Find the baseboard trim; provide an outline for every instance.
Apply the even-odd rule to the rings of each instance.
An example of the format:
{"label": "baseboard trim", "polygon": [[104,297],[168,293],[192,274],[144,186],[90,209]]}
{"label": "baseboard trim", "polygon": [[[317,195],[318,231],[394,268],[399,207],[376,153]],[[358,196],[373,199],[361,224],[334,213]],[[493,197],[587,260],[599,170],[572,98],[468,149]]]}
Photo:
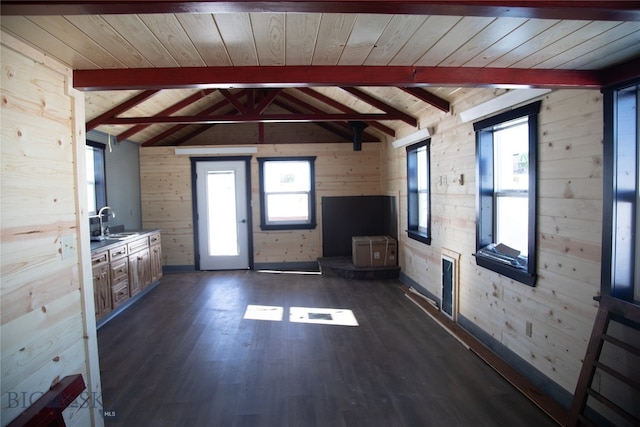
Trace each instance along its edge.
{"label": "baseboard trim", "polygon": [[163,273],[168,273],[166,274],[175,273],[193,272],[196,271],[196,270],[194,265],[166,265],[164,266],[163,267]]}
{"label": "baseboard trim", "polygon": [[420,301],[420,297],[411,294],[407,287],[411,287],[440,304],[440,299],[410,278],[401,273],[401,280],[404,285],[403,290],[415,303],[420,305],[446,329],[464,343],[482,359],[544,411],[560,425],[564,425],[573,398],[572,394],[567,391],[486,332],[462,315],[458,314],[457,322],[454,322],[424,300]]}
{"label": "baseboard trim", "polygon": [[552,398],[562,406],[567,409],[571,407],[573,396],[567,391],[507,347],[462,315],[458,315],[458,324],[489,349],[544,393]]}

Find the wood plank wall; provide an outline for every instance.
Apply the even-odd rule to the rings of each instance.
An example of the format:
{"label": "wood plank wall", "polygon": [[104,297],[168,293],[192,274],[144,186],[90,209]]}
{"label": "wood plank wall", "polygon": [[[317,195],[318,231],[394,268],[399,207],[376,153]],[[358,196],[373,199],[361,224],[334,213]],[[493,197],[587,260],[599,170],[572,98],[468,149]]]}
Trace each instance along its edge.
{"label": "wood plank wall", "polygon": [[[434,110],[420,118],[421,125],[434,129],[431,146],[432,244],[428,246],[408,239],[404,233],[400,234],[399,257],[402,271],[434,295],[441,297],[441,255],[449,250],[460,254],[460,314],[514,352],[568,392],[573,393],[598,305],[592,300],[600,291],[600,262],[602,210],[602,97],[598,91],[582,90],[557,90],[544,97],[540,116],[539,175],[539,228],[538,279],[536,287],[531,288],[477,266],[472,255],[475,249],[475,137],[471,123],[462,124],[458,113],[500,94],[502,90],[476,89],[454,97],[451,113],[443,114]],[[395,149],[386,143],[382,157],[383,191],[400,193],[400,230],[406,229],[406,157],[404,148]],[[525,335],[527,321],[532,323],[532,337]],[[465,176],[463,186],[455,181],[461,173]],[[399,136],[416,131],[408,128],[399,132]]]}
{"label": "wood plank wall", "polygon": [[[5,425],[35,401],[56,382],[67,375],[82,374],[89,389],[78,398],[90,403],[89,396],[100,396],[95,323],[90,331],[84,313],[94,314],[88,246],[84,257],[78,248],[83,247],[78,240],[79,230],[84,230],[88,242],[88,224],[80,227],[78,208],[76,158],[84,153],[84,122],[83,97],[70,87],[71,71],[2,32],[1,131],[1,276],[0,292],[1,308],[1,425]],[[102,425],[102,416],[77,402],[63,413],[68,426]],[[64,237],[69,244],[68,255],[62,256],[60,240]],[[88,276],[88,287],[82,286]]]}
{"label": "wood plank wall", "polygon": [[[253,210],[254,263],[315,262],[322,254],[321,236],[322,232],[322,196],[380,195],[380,143],[365,143],[361,152],[353,151],[351,144],[319,143],[315,144],[270,144],[258,145],[258,152],[251,161],[251,187]],[[188,156],[176,156],[172,147],[141,147],[140,154],[142,201],[142,219],[144,228],[162,229],[163,263],[168,266],[194,266],[193,226],[190,160]],[[260,228],[259,180],[257,157],[282,156],[306,156],[317,155],[315,166],[316,182],[316,211],[318,226],[315,230],[275,231],[264,232]]]}

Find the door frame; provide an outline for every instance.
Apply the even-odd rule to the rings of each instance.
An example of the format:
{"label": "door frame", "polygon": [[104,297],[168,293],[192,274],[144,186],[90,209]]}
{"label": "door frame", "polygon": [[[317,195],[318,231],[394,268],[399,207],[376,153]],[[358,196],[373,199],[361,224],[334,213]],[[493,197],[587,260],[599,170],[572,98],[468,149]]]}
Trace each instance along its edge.
{"label": "door frame", "polygon": [[197,180],[196,167],[198,162],[214,162],[243,161],[245,164],[245,179],[246,185],[245,192],[247,211],[247,216],[248,230],[247,237],[249,265],[250,270],[254,270],[253,241],[253,235],[251,193],[251,162],[252,156],[218,156],[214,157],[191,157],[191,177],[193,225],[194,257],[194,266],[196,271],[200,270],[199,230],[198,225],[197,187],[196,180]]}

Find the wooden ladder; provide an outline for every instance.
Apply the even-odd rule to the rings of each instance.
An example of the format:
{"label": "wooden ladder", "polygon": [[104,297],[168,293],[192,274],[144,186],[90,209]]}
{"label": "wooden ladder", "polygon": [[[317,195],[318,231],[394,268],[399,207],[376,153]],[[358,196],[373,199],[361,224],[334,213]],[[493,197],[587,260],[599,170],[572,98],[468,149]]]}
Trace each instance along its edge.
{"label": "wooden ladder", "polygon": [[[640,306],[607,296],[602,296],[600,304],[577,385],[567,423],[569,427],[578,426],[623,425],[640,426],[640,368],[636,362],[640,361]],[[597,372],[599,381],[593,385]]]}

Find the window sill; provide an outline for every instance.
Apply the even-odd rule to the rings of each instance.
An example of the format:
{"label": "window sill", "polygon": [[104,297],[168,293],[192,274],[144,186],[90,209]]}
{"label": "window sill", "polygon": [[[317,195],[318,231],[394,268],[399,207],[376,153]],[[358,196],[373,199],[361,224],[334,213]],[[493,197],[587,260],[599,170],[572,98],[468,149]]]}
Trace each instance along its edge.
{"label": "window sill", "polygon": [[493,260],[482,255],[475,253],[474,255],[477,265],[502,275],[529,286],[534,286],[537,278],[536,274],[531,274],[524,270],[516,268],[501,262]]}
{"label": "window sill", "polygon": [[431,243],[431,237],[426,234],[411,230],[407,230],[408,236],[410,238],[419,241],[428,245],[432,244]]}

